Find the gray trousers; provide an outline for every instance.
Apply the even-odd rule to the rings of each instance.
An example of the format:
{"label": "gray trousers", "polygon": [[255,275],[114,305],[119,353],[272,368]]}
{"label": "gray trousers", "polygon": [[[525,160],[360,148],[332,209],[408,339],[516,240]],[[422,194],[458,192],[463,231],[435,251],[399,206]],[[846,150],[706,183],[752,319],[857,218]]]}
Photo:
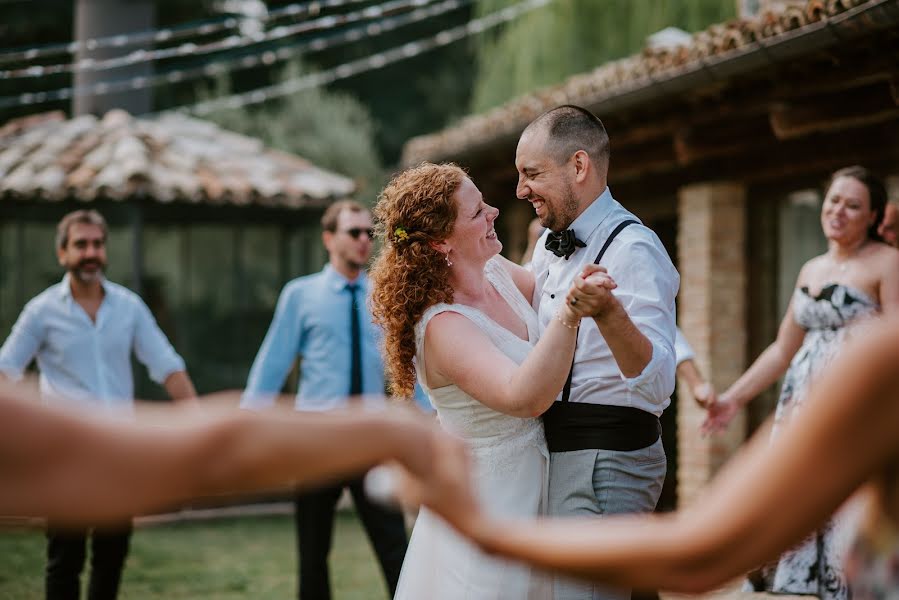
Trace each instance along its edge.
{"label": "gray trousers", "polygon": [[[576,517],[600,517],[604,515],[653,511],[660,496],[667,468],[667,462],[661,439],[650,446],[636,451],[585,450],[551,453],[549,491],[549,514],[553,516]],[[597,585],[557,576],[554,581],[554,600],[629,600],[631,591]]]}

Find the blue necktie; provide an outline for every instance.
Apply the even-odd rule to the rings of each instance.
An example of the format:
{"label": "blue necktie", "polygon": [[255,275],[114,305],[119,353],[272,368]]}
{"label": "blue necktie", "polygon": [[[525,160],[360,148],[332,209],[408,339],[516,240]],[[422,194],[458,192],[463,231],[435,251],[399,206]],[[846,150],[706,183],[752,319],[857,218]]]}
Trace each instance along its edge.
{"label": "blue necktie", "polygon": [[356,293],[360,287],[356,284],[348,284],[347,287],[351,294],[352,299],[350,313],[351,335],[351,357],[350,384],[349,395],[357,395],[362,393],[362,369],[361,346],[361,334],[357,296]]}

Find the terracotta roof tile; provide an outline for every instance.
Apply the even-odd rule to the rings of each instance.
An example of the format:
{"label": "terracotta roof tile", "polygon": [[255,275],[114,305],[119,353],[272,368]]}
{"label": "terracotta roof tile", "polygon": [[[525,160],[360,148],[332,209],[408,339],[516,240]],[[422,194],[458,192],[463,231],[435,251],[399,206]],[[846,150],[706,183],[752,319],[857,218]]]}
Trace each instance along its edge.
{"label": "terracotta roof tile", "polygon": [[61,112],[46,113],[12,120],[0,127],[0,197],[52,200],[56,201],[71,197],[87,201],[102,198],[122,200],[135,196],[144,196],[160,202],[193,202],[247,204],[290,207],[323,206],[334,200],[350,197],[356,190],[352,179],[322,169],[299,157],[265,148],[261,141],[221,129],[213,123],[175,114],[169,114],[150,119],[134,117],[115,109],[101,119],[88,115],[66,120]]}

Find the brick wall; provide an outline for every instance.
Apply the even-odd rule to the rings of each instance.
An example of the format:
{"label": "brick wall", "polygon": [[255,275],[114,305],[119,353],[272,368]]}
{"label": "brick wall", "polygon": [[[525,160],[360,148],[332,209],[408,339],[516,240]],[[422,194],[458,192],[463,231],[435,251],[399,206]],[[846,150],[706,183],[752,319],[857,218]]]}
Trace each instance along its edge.
{"label": "brick wall", "polygon": [[[746,190],[737,183],[717,182],[691,185],[678,190],[679,225],[678,250],[681,284],[678,309],[679,325],[696,353],[698,367],[720,392],[744,371],[746,360],[746,290],[747,272],[746,249]],[[678,504],[683,507],[692,500],[714,473],[742,442],[745,436],[745,415],[738,415],[727,432],[709,437],[701,436],[700,427],[706,412],[696,405],[685,386],[681,386],[678,406]]]}

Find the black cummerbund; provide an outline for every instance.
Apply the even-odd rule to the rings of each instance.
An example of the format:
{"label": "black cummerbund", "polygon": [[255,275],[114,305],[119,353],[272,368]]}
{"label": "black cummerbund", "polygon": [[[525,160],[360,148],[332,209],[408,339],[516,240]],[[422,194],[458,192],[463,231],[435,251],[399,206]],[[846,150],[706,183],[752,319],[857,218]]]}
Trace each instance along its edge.
{"label": "black cummerbund", "polygon": [[660,438],[661,426],[658,418],[654,415],[642,410],[630,407],[584,403],[557,401],[542,415],[548,447],[551,452],[561,452],[591,449],[597,449],[619,451],[634,451],[650,446]]}

